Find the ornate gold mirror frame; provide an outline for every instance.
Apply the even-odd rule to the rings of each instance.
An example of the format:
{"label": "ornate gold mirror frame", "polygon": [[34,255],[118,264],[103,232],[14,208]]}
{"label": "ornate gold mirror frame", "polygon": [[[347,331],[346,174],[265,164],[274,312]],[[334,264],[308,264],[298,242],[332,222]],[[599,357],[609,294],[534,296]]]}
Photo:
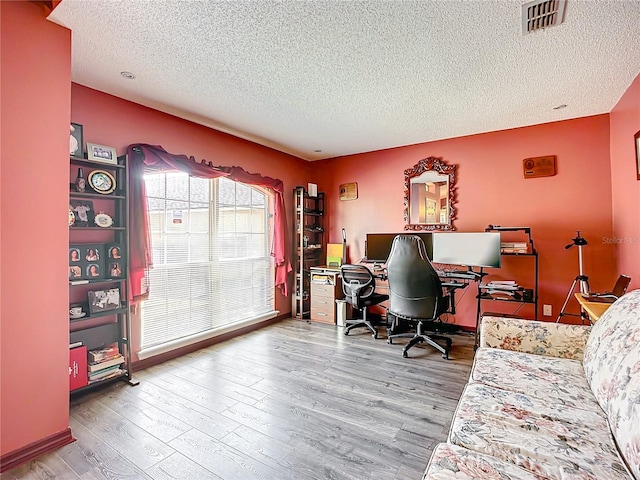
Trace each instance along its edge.
{"label": "ornate gold mirror frame", "polygon": [[453,221],[456,217],[455,202],[456,165],[449,165],[437,157],[429,157],[419,161],[415,166],[404,171],[405,178],[404,183],[404,208],[405,230],[454,230]]}

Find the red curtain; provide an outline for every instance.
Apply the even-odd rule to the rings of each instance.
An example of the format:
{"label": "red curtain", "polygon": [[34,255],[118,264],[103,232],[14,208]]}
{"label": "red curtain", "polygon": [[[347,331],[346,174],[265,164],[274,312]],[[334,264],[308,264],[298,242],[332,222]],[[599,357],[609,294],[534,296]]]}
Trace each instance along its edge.
{"label": "red curtain", "polygon": [[274,237],[272,254],[275,260],[275,286],[280,288],[284,295],[288,295],[287,275],[292,269],[287,256],[287,234],[286,213],[284,205],[284,186],[281,180],[250,173],[239,167],[217,167],[203,160],[199,163],[191,156],[170,154],[161,147],[145,144],[133,144],[128,147],[130,182],[130,241],[129,264],[131,280],[130,285],[130,298],[135,302],[148,298],[147,271],[153,266],[151,251],[144,174],[152,172],[183,171],[194,177],[207,178],[214,178],[222,176],[241,183],[269,188],[274,192]]}

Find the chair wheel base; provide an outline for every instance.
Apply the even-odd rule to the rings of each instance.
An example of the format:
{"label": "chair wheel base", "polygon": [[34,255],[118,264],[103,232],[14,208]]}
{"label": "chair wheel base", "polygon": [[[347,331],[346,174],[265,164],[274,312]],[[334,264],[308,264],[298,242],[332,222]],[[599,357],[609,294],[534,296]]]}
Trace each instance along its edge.
{"label": "chair wheel base", "polygon": [[387,341],[387,343],[391,345],[393,343],[392,338],[388,338]]}

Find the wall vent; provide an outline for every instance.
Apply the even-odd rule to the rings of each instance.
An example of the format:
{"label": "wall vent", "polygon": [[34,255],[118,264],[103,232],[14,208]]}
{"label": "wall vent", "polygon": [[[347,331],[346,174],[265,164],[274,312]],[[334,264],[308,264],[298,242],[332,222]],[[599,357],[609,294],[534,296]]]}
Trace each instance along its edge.
{"label": "wall vent", "polygon": [[536,0],[522,5],[522,24],[523,34],[533,33],[532,32],[561,24],[564,18],[564,13],[566,0]]}

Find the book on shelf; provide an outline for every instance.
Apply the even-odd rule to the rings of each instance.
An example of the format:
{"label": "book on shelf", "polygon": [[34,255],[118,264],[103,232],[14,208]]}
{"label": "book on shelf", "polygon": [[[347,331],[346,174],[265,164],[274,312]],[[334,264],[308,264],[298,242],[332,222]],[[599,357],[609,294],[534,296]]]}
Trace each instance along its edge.
{"label": "book on shelf", "polygon": [[79,347],[83,345],[83,342],[81,341],[77,341],[79,342],[74,342],[69,344],[69,349],[71,349]]}
{"label": "book on shelf", "polygon": [[112,366],[111,366],[95,372],[90,372],[88,375],[89,380],[101,378],[109,375],[115,371],[120,369],[120,365],[114,365]]}
{"label": "book on shelf", "polygon": [[504,248],[527,248],[528,244],[528,242],[501,242],[501,247]]}
{"label": "book on shelf", "polygon": [[124,356],[120,355],[116,357],[109,360],[105,360],[94,364],[89,364],[88,369],[89,373],[97,372],[113,366],[121,365],[125,361]]}
{"label": "book on shelf", "polygon": [[89,375],[88,380],[89,384],[115,377],[122,375],[124,372],[124,370],[117,367],[110,368],[99,374]]}
{"label": "book on shelf", "polygon": [[501,253],[523,254],[529,253],[528,248],[507,248],[501,247]]}
{"label": "book on shelf", "polygon": [[114,343],[104,348],[91,350],[88,353],[88,361],[92,364],[100,362],[106,360],[114,358],[120,355],[118,343]]}

